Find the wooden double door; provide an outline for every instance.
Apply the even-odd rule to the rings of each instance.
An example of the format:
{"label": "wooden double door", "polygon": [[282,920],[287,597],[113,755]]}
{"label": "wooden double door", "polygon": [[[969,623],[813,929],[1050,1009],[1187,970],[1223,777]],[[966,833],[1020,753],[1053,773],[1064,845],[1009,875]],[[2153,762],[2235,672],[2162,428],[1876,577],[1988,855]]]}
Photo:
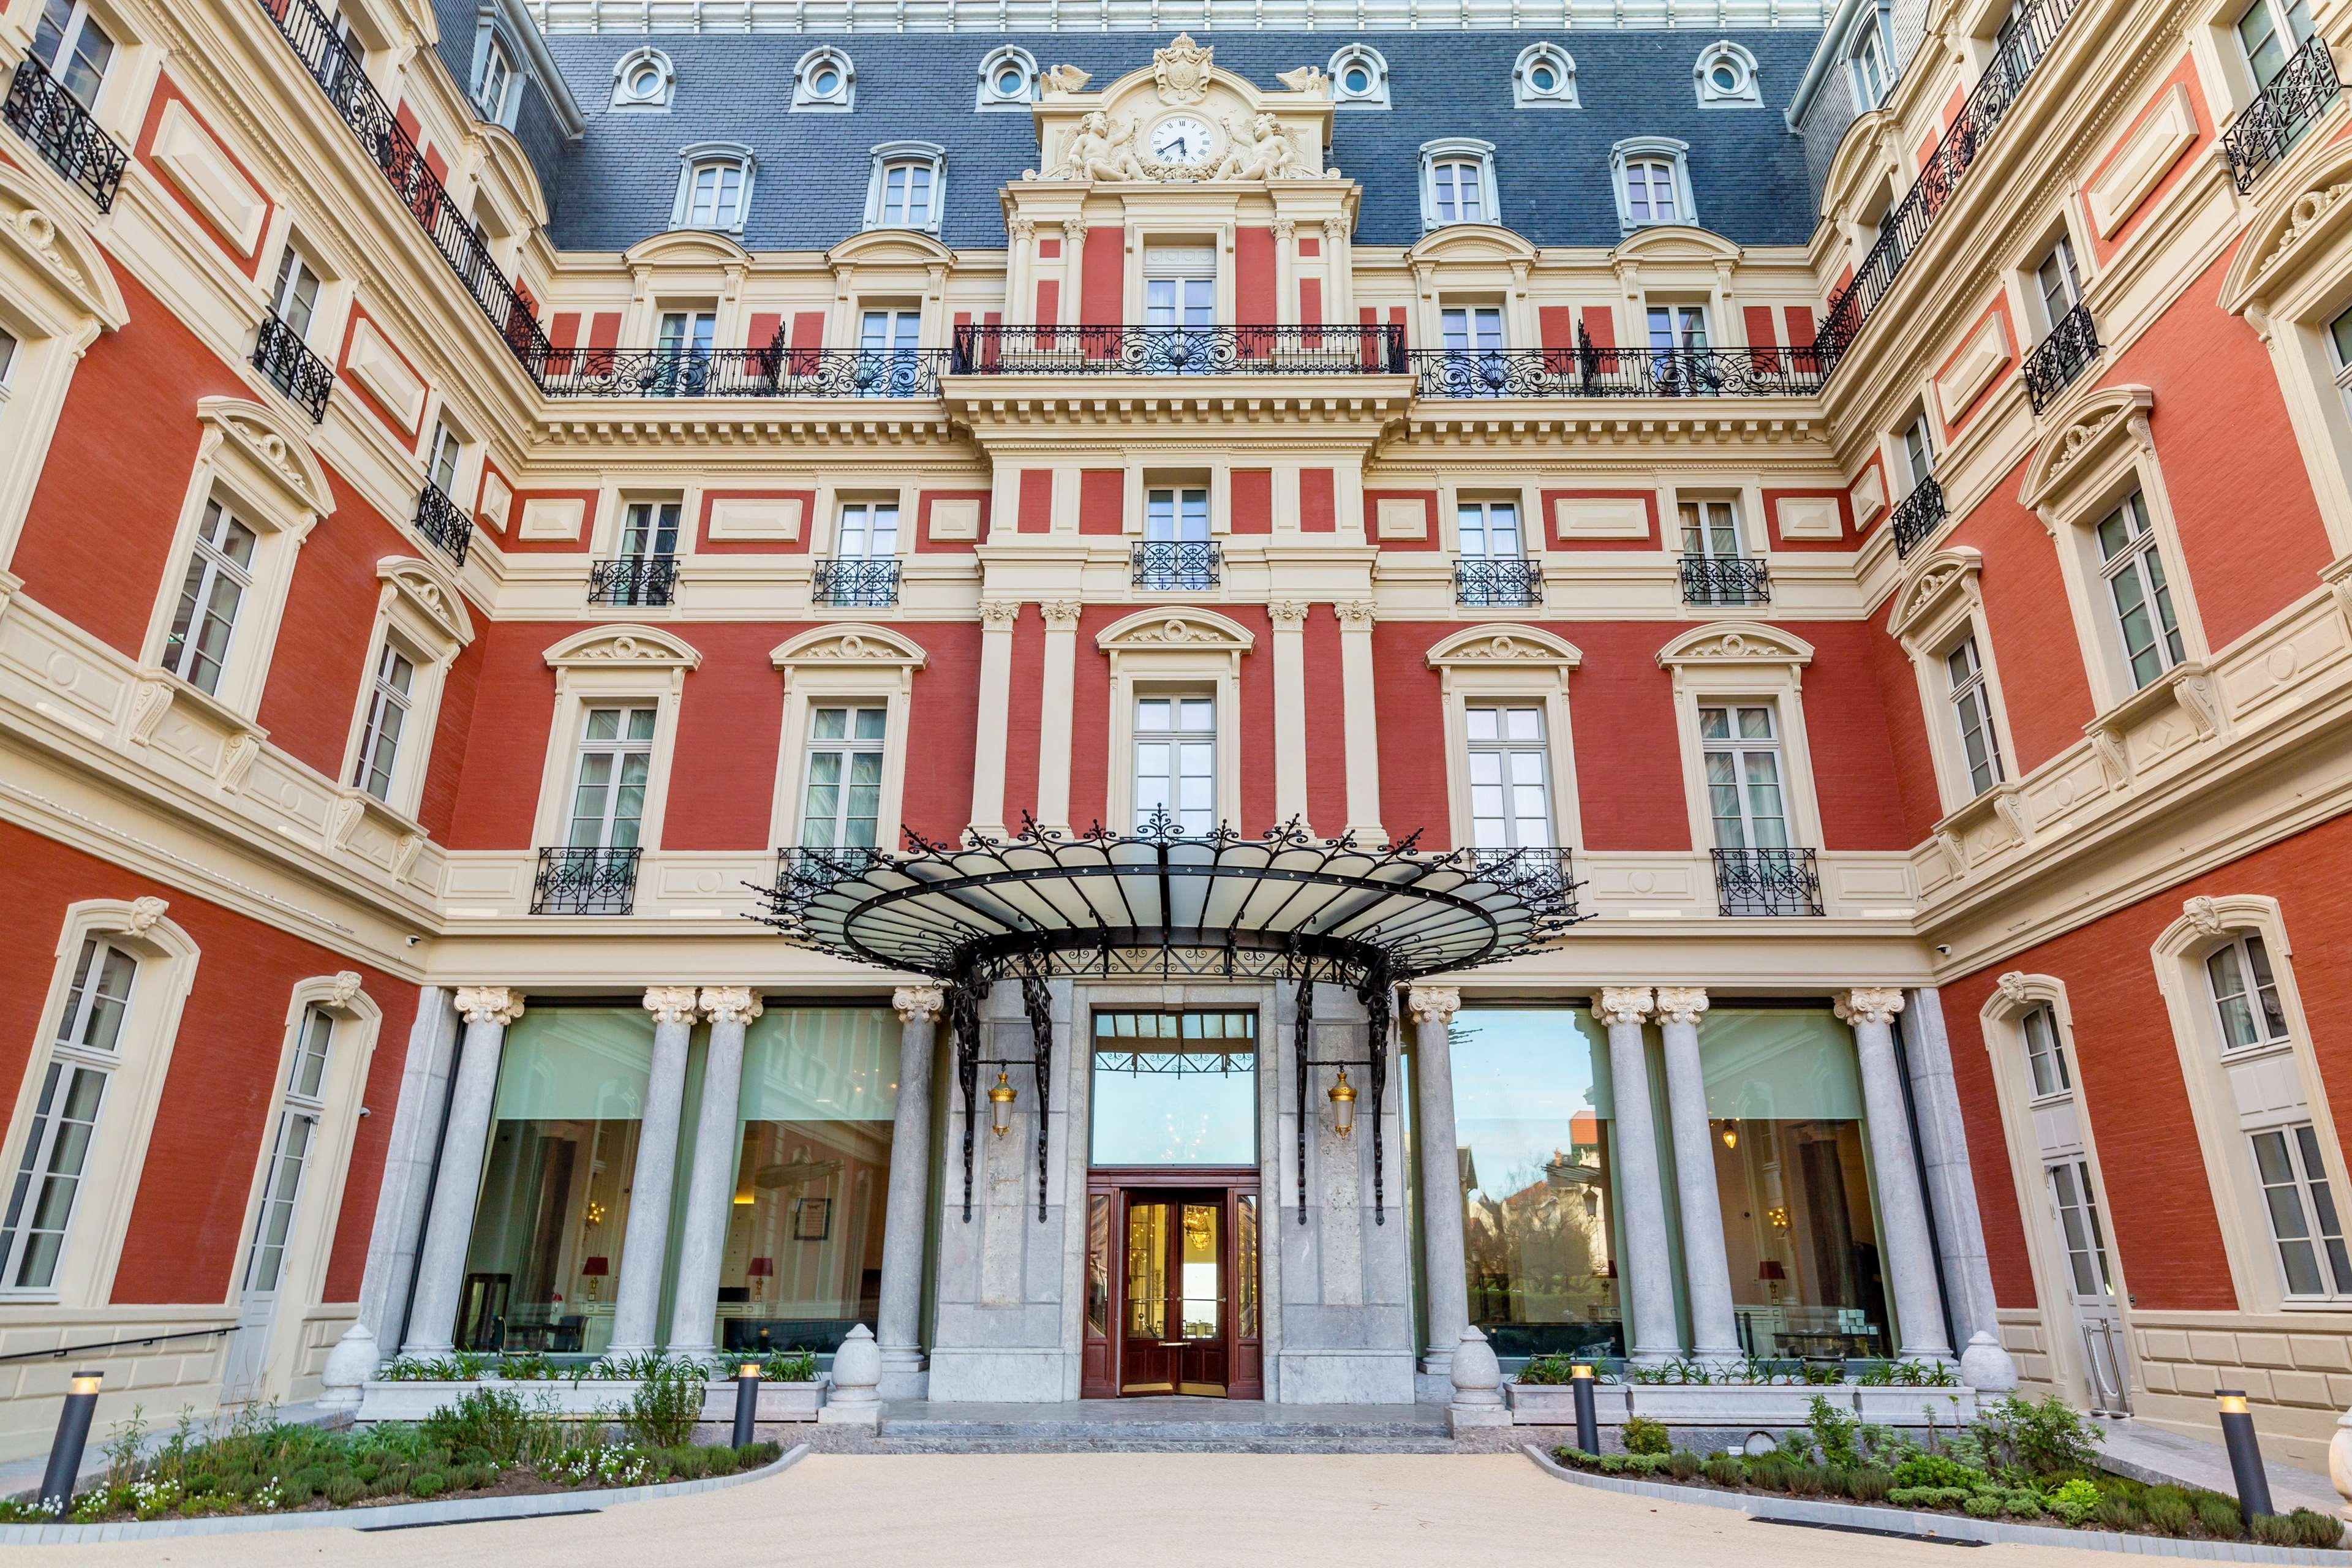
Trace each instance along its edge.
{"label": "wooden double door", "polygon": [[1263,1395],[1259,1212],[1256,1177],[1204,1185],[1198,1173],[1133,1183],[1093,1184],[1089,1194],[1088,1322],[1084,1391],[1088,1397],[1187,1394],[1255,1398]]}

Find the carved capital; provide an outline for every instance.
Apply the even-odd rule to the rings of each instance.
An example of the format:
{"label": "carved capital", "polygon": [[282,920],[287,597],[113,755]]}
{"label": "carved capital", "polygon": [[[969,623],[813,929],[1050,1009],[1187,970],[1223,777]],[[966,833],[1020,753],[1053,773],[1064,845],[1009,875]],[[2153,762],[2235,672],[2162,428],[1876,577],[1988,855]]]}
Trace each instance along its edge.
{"label": "carved capital", "polygon": [[892,994],[892,1005],[904,1024],[934,1021],[944,1008],[943,988],[934,985],[898,986]]}
{"label": "carved capital", "polygon": [[1653,1006],[1653,992],[1648,986],[1631,987],[1605,987],[1592,1010],[1596,1020],[1605,1026],[1623,1025],[1639,1025],[1646,1019]]}
{"label": "carved capital", "polygon": [[761,998],[748,987],[739,986],[704,987],[699,994],[698,1001],[701,1011],[715,1024],[747,1025],[761,1016],[763,1009]]}
{"label": "carved capital", "polygon": [[1656,1014],[1660,1023],[1696,1026],[1710,1004],[1706,992],[1701,987],[1662,987],[1655,991]]}
{"label": "carved capital", "polygon": [[1854,1024],[1891,1026],[1905,1005],[1904,994],[1899,988],[1888,987],[1855,988],[1840,994],[1835,999],[1834,1011],[1839,1018]]}
{"label": "carved capital", "polygon": [[495,1024],[503,1027],[510,1025],[525,1012],[524,999],[519,991],[504,986],[459,987],[455,1003],[467,1024]]}
{"label": "carved capital", "polygon": [[1461,994],[1457,987],[1412,985],[1408,989],[1407,1009],[1416,1024],[1446,1023],[1461,1006]]}
{"label": "carved capital", "polygon": [[1331,217],[1324,219],[1322,226],[1327,243],[1336,246],[1346,240],[1349,234],[1349,223],[1344,218]]}
{"label": "carved capital", "polygon": [[1087,225],[1083,217],[1073,216],[1061,219],[1060,226],[1066,243],[1074,246],[1083,245],[1087,234]]}
{"label": "carved capital", "polygon": [[644,993],[643,1006],[661,1024],[690,1026],[698,1019],[697,994],[693,986],[651,986]]}
{"label": "carved capital", "polygon": [[1268,616],[1276,627],[1293,630],[1302,627],[1311,607],[1307,602],[1296,600],[1274,600],[1267,605]]}
{"label": "carved capital", "polygon": [[1074,628],[1079,620],[1083,606],[1079,600],[1047,600],[1039,606],[1048,628],[1066,630]]}
{"label": "carved capital", "polygon": [[1006,221],[1008,236],[1016,242],[1026,243],[1034,237],[1035,220],[1024,216],[1016,216]]}
{"label": "carved capital", "polygon": [[133,900],[126,922],[126,931],[132,935],[143,935],[154,927],[163,917],[169,906],[167,900],[155,896],[145,896]]}
{"label": "carved capital", "polygon": [[1022,606],[1020,601],[992,600],[982,600],[978,607],[985,626],[1010,630],[1019,615]]}
{"label": "carved capital", "polygon": [[1273,221],[1269,226],[1274,238],[1280,244],[1288,244],[1293,239],[1297,226],[1293,220],[1278,218]]}
{"label": "carved capital", "polygon": [[1344,628],[1369,630],[1373,621],[1375,606],[1370,600],[1348,600],[1335,603],[1334,609]]}

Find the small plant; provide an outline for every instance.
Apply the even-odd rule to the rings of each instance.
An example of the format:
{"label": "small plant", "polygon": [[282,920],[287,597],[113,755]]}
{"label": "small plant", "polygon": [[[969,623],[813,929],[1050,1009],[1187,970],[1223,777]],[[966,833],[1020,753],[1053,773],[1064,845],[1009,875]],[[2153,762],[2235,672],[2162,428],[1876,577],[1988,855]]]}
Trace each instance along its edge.
{"label": "small plant", "polygon": [[1635,1416],[1628,1418],[1622,1429],[1622,1441],[1626,1453],[1643,1455],[1664,1455],[1671,1452],[1672,1445],[1670,1436],[1664,1426],[1654,1419]]}
{"label": "small plant", "polygon": [[1945,1363],[1898,1360],[1879,1363],[1864,1372],[1855,1381],[1866,1386],[1956,1387],[1958,1381],[1955,1370]]}
{"label": "small plant", "polygon": [[1528,1385],[1564,1385],[1572,1382],[1571,1372],[1574,1365],[1590,1363],[1578,1362],[1566,1354],[1549,1353],[1531,1357],[1517,1375],[1517,1382]]}
{"label": "small plant", "polygon": [[1812,1462],[1816,1457],[1813,1438],[1805,1428],[1790,1428],[1781,1434],[1777,1446],[1779,1454],[1791,1463],[1801,1466]]}
{"label": "small plant", "polygon": [[2216,1493],[2200,1492],[2195,1495],[2193,1501],[2199,1525],[2205,1533],[2220,1539],[2233,1540],[2242,1538],[2245,1531],[2236,1500]]}
{"label": "small plant", "polygon": [[2086,1522],[2098,1511],[2101,1494],[2095,1484],[2084,1479],[2077,1478],[2064,1483],[2049,1495],[2047,1502],[2050,1510],[2069,1525],[2079,1526]]}
{"label": "small plant", "polygon": [[2149,1487],[2140,1502],[2148,1529],[2161,1534],[2179,1537],[2192,1534],[2197,1523],[2197,1513],[2193,1503],[2184,1490],[2174,1486]]}
{"label": "small plant", "polygon": [[1668,1471],[1676,1480],[1686,1481],[1693,1479],[1700,1473],[1702,1462],[1698,1455],[1684,1450],[1677,1450],[1669,1455]]}
{"label": "small plant", "polygon": [[700,1365],[684,1362],[662,1362],[656,1357],[616,1417],[633,1440],[651,1447],[670,1447],[684,1444],[699,1418],[708,1391],[708,1378]]}
{"label": "small plant", "polygon": [[1717,1485],[1729,1488],[1741,1486],[1747,1479],[1747,1465],[1742,1458],[1727,1455],[1718,1455],[1706,1458],[1701,1467],[1701,1472],[1706,1479]]}
{"label": "small plant", "polygon": [[553,1381],[562,1374],[563,1370],[542,1352],[508,1352],[500,1358],[498,1366],[499,1376],[507,1381],[528,1382]]}
{"label": "small plant", "polygon": [[1833,1407],[1826,1397],[1816,1394],[1809,1402],[1808,1428],[1824,1463],[1835,1466],[1852,1466],[1859,1461],[1861,1455],[1856,1440],[1856,1433],[1861,1424],[1856,1416]]}
{"label": "small plant", "polygon": [[1919,1453],[1902,1461],[1894,1471],[1893,1485],[1901,1489],[1937,1488],[1956,1488],[1969,1490],[1973,1483],[1983,1479],[1982,1473],[1945,1454]]}
{"label": "small plant", "polygon": [[1847,1495],[1858,1502],[1874,1503],[1885,1501],[1893,1488],[1892,1477],[1886,1469],[1873,1466],[1859,1468],[1850,1472],[1847,1487]]}

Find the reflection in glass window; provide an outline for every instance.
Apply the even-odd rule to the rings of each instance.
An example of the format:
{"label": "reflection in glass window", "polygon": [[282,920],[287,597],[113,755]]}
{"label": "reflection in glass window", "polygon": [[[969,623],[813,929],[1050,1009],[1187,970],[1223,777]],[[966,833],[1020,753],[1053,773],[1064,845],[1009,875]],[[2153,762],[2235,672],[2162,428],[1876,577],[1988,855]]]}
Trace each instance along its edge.
{"label": "reflection in glass window", "polygon": [[2206,967],[2213,1000],[2223,1030],[2225,1048],[2281,1042],[2288,1038],[2287,1023],[2265,944],[2260,934],[2247,933],[2236,937],[2207,957]]}
{"label": "reflection in glass window", "polygon": [[1471,1320],[1506,1357],[1542,1353],[1622,1354],[1624,1345],[1616,1237],[1614,1125],[1606,1044],[1580,1009],[1479,1009],[1457,1014],[1450,1035]]}
{"label": "reflection in glass window", "polygon": [[1253,1011],[1196,1013],[1099,1012],[1094,1017],[1092,1163],[1097,1166],[1251,1165],[1256,1162],[1256,1014]]}

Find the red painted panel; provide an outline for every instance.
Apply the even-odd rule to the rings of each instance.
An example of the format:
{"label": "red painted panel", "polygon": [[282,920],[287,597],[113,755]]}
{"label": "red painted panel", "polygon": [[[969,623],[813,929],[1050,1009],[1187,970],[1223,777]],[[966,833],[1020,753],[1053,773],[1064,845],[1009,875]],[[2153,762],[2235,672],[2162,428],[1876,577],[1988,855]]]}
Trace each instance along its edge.
{"label": "red painted panel", "polygon": [[1272,621],[1263,605],[1229,605],[1225,613],[1250,631],[1255,640],[1255,652],[1240,660],[1237,723],[1240,783],[1236,827],[1246,836],[1261,836],[1276,825],[1275,752],[1276,744],[1275,693],[1271,651]]}
{"label": "red painted panel", "polygon": [[1084,609],[1078,629],[1074,674],[1073,726],[1070,801],[1071,826],[1084,828],[1107,821],[1110,723],[1110,670],[1108,656],[1099,648],[1096,640],[1102,631],[1129,612],[1125,605],[1097,605]]}
{"label": "red painted panel", "polygon": [[817,365],[816,354],[823,347],[826,314],[823,311],[802,311],[793,313],[789,358],[793,374],[814,374]]}
{"label": "red painted panel", "polygon": [[417,820],[433,841],[446,844],[457,805],[468,737],[474,722],[483,663],[481,635],[488,625],[487,618],[476,613],[477,640],[462,650],[447,668],[417,808]]}
{"label": "red painted panel", "polygon": [[[1835,552],[1853,549],[1857,532],[1852,512],[1852,504],[1847,490],[1841,489],[1766,489],[1761,493],[1771,549],[1777,551],[1805,552]],[[1785,538],[1780,531],[1779,508],[1781,501],[1789,500],[1832,500],[1837,506],[1843,537],[1834,540]]]}
{"label": "red painted panel", "polygon": [[[1367,538],[1381,550],[1415,551],[1433,551],[1439,549],[1438,497],[1436,491],[1423,491],[1386,489],[1364,491],[1364,526]],[[1423,503],[1425,521],[1424,537],[1419,540],[1381,539],[1378,532],[1378,511],[1381,500],[1417,500]]]}
{"label": "red painted panel", "polygon": [[[807,553],[812,548],[815,521],[816,492],[810,490],[774,490],[750,489],[712,489],[702,491],[699,514],[695,523],[696,552],[708,554],[740,553]],[[798,500],[801,505],[801,525],[798,538],[789,540],[712,539],[711,531],[713,513],[716,502],[730,500]]]}
{"label": "red painted panel", "polygon": [[1122,310],[1124,230],[1096,230],[1084,248],[1082,269],[1081,323],[1091,326],[1120,325]]}
{"label": "red painted panel", "polygon": [[589,348],[593,350],[612,350],[617,346],[623,313],[616,311],[593,313],[590,325]]}
{"label": "red painted panel", "polygon": [[1579,784],[1584,843],[1594,850],[1684,850],[1692,848],[1670,675],[1655,662],[1655,652],[1675,636],[1675,628],[1654,624],[1576,622],[1548,626],[1583,651],[1583,662],[1570,679],[1571,722],[1581,756],[1602,755],[1592,748],[1605,743],[1607,766],[1579,769]]}
{"label": "red painted panel", "polygon": [[1037,799],[1041,732],[1044,624],[1035,605],[1024,606],[1013,629],[1011,689],[1005,714],[1006,740],[1004,801],[1006,826],[1018,826],[1025,814],[1034,815]]}
{"label": "red painted panel", "polygon": [[1123,531],[1125,472],[1118,469],[1085,469],[1080,474],[1078,532],[1085,535],[1119,535]]}
{"label": "red painted panel", "polygon": [[[1037,284],[1034,321],[1042,327],[1059,324],[1060,286],[1056,279],[1040,279]],[[1053,346],[1051,334],[1041,334],[1039,347],[1049,349]]]}
{"label": "red painted panel", "polygon": [[1272,475],[1268,469],[1234,469],[1231,474],[1231,531],[1236,535],[1259,535],[1271,533]]}
{"label": "red painted panel", "polygon": [[1336,477],[1333,470],[1327,468],[1307,468],[1300,471],[1300,526],[1303,532],[1336,532]]}
{"label": "red painted panel", "polygon": [[1576,338],[1573,308],[1567,306],[1543,306],[1538,308],[1538,323],[1542,348],[1546,351],[1544,366],[1552,374],[1567,374],[1573,369],[1573,353]]}
{"label": "red painted panel", "polygon": [[[985,542],[989,536],[991,496],[986,490],[926,490],[921,492],[919,501],[914,549],[919,552],[973,552],[976,542]],[[976,500],[979,507],[979,522],[977,541],[959,540],[934,540],[930,535],[931,510],[934,503],[940,500]]]}
{"label": "red painted panel", "polygon": [[1905,838],[1914,845],[1926,841],[1934,825],[1944,815],[1917,679],[1908,653],[1888,629],[1894,600],[1890,597],[1870,622],[1877,635],[1870,639],[1870,654],[1885,715]]}
{"label": "red painted panel", "polygon": [[976,621],[925,623],[918,638],[928,653],[925,667],[914,677],[909,734],[921,737],[920,753],[910,753],[903,795],[902,819],[906,826],[928,837],[943,840],[956,839],[969,824],[978,710],[980,626]]}
{"label": "red painted panel", "polygon": [[778,752],[783,700],[782,679],[770,661],[772,649],[809,627],[806,623],[698,623],[678,629],[702,655],[700,665],[686,678],[679,707],[678,729],[661,837],[664,847],[682,851],[768,849],[773,791],[792,785],[795,770],[787,766],[779,778]]}
{"label": "red painted panel", "polygon": [[1276,251],[1272,230],[1264,226],[1242,226],[1235,230],[1234,268],[1236,323],[1240,325],[1271,325],[1276,321],[1278,305]]}
{"label": "red painted panel", "polygon": [[1410,623],[1376,623],[1373,631],[1373,658],[1379,700],[1380,806],[1381,824],[1393,839],[1419,832],[1421,848],[1435,850],[1453,847],[1445,761],[1442,746],[1432,740],[1445,734],[1440,677],[1426,663],[1427,649],[1459,626]]}
{"label": "red painted panel", "polygon": [[1045,237],[1039,240],[1039,255],[1041,259],[1056,259],[1062,256],[1062,241],[1058,238]]}
{"label": "red painted panel", "polygon": [[1322,284],[1319,279],[1307,278],[1299,280],[1298,319],[1303,325],[1324,325]]}
{"label": "red painted panel", "polygon": [[1317,258],[1322,254],[1319,238],[1310,236],[1301,236],[1298,239],[1298,254],[1303,258]]}
{"label": "red painted panel", "polygon": [[[266,193],[268,187],[230,147],[227,141],[166,73],[160,77],[137,140],[134,155],[157,176],[159,186],[221,251],[231,265],[249,278],[257,277],[264,257],[264,247],[257,242],[252,256],[239,258],[230,240],[194,204],[187,200],[153,156],[153,148],[167,105],[175,101],[209,133],[223,153],[256,193]],[[260,237],[266,238],[277,208],[265,195]]]}
{"label": "red painted panel", "polygon": [[2202,155],[2216,134],[2194,58],[2185,53],[2171,73],[2159,84],[2128,125],[2119,132],[2096,166],[2084,178],[2083,186],[2087,191],[2129,144],[2135,132],[2170,100],[2175,85],[2184,88],[2194,129],[2194,138],[2179,149],[2164,175],[2143,196],[2112,237],[2091,236],[2093,253],[2102,267],[2131,240],[2165,197],[2204,161]]}
{"label": "red painted panel", "polygon": [[1053,470],[1033,468],[1021,471],[1016,532],[1050,532],[1052,522]]}
{"label": "red painted panel", "polygon": [[1597,349],[1609,349],[1616,346],[1613,312],[1609,306],[1586,306],[1582,312],[1582,322],[1592,345]]}
{"label": "red painted panel", "polygon": [[544,664],[544,649],[586,626],[581,624],[478,620],[476,644],[479,667],[474,704],[480,718],[467,735],[457,795],[444,842],[452,849],[512,849],[531,847],[535,811],[554,707],[554,673]]}
{"label": "red painted panel", "polygon": [[1809,347],[1815,342],[1818,333],[1813,313],[1808,306],[1785,306],[1782,311],[1788,345],[1798,348]]}
{"label": "red painted panel", "polygon": [[551,374],[568,374],[575,367],[575,357],[570,351],[579,343],[582,318],[580,311],[557,312],[551,320],[548,330],[551,347],[549,368]]}
{"label": "red painted panel", "polygon": [[2018,752],[2011,774],[2021,776],[2081,739],[2094,712],[2072,611],[2062,590],[2054,545],[2039,519],[2018,501],[2023,463],[1990,488],[1949,537],[1951,543],[1975,547],[1984,557],[1979,582],[1985,607],[1987,626],[2003,678],[2011,731]]}
{"label": "red painted panel", "polygon": [[[1303,647],[1305,668],[1307,814],[1314,831],[1334,836],[1348,825],[1346,742],[1339,622],[1330,605],[1311,605],[1304,625]],[[1381,698],[1382,735],[1391,730],[1388,695],[1384,686]]]}
{"label": "red painted panel", "polygon": [[775,340],[783,318],[780,312],[756,311],[750,315],[745,348],[757,351],[766,348]]}
{"label": "red painted panel", "polygon": [[[1550,531],[1549,548],[1570,551],[1624,551],[1654,550],[1661,547],[1657,492],[1654,489],[1574,489],[1540,491],[1542,525]],[[1648,532],[1646,539],[1600,540],[1596,539],[1567,539],[1559,535],[1556,520],[1558,500],[1579,499],[1640,500],[1643,506]]]}
{"label": "red painted panel", "polygon": [[1877,631],[1866,622],[1843,621],[1781,625],[1814,646],[1817,655],[1803,673],[1801,698],[1816,799],[1819,803],[1826,850],[1906,850],[1917,841],[1907,830],[1897,799],[1895,761],[1876,667]]}
{"label": "red painted panel", "polygon": [[1747,342],[1751,348],[1770,349],[1778,346],[1775,331],[1773,311],[1769,306],[1748,305],[1741,310]]}

